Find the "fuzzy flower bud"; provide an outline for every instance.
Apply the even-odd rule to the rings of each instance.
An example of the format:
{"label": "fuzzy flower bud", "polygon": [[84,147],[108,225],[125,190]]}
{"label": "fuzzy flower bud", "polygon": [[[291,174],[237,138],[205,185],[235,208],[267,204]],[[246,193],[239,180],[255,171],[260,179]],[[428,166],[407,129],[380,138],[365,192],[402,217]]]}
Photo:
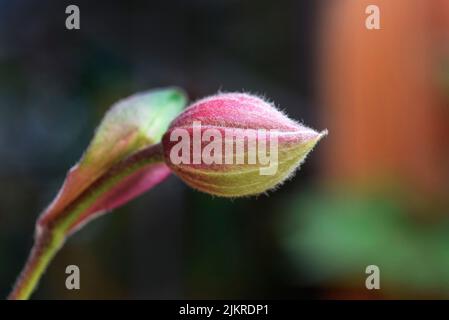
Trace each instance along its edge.
{"label": "fuzzy flower bud", "polygon": [[172,123],[162,139],[166,164],[171,168],[173,172],[191,187],[210,194],[227,197],[235,197],[258,194],[273,188],[291,176],[326,131],[319,133],[290,119],[271,104],[256,96],[240,93],[225,93],[206,98],[196,102],[179,115]]}

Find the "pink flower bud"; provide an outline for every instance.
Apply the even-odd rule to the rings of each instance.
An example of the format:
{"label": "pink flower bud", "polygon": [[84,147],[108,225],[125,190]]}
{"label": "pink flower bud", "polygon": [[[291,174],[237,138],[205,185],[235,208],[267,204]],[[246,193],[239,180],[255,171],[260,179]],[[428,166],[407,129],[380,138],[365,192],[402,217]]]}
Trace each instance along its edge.
{"label": "pink flower bud", "polygon": [[291,176],[326,131],[319,133],[292,120],[269,103],[256,96],[240,93],[226,93],[209,97],[196,102],[179,115],[172,123],[162,139],[165,161],[175,174],[192,187],[210,194],[227,197],[234,197],[258,194],[273,188]]}

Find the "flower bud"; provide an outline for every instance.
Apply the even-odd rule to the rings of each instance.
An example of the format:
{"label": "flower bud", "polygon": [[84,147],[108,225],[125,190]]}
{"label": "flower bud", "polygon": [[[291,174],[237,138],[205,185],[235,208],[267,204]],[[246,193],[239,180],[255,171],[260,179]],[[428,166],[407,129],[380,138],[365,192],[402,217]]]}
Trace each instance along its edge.
{"label": "flower bud", "polygon": [[235,197],[258,194],[273,188],[291,176],[326,131],[319,133],[290,119],[271,104],[256,96],[240,93],[225,93],[206,98],[196,102],[179,115],[172,123],[162,139],[165,161],[175,174],[190,186],[206,193],[226,197]]}

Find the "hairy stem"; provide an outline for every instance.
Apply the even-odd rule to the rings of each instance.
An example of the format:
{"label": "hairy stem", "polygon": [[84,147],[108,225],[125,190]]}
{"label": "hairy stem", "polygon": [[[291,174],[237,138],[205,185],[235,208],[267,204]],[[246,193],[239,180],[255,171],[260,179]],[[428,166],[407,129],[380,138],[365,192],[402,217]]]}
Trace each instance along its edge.
{"label": "hairy stem", "polygon": [[8,298],[12,300],[27,300],[37,285],[39,280],[54,256],[62,246],[66,239],[71,233],[71,227],[74,221],[102,195],[115,186],[123,179],[143,168],[149,165],[163,161],[162,145],[158,144],[142,150],[134,154],[110,168],[105,174],[98,179],[86,190],[63,212],[53,221],[46,221],[43,226],[38,219],[36,226],[35,242],[27,261],[13,289]]}

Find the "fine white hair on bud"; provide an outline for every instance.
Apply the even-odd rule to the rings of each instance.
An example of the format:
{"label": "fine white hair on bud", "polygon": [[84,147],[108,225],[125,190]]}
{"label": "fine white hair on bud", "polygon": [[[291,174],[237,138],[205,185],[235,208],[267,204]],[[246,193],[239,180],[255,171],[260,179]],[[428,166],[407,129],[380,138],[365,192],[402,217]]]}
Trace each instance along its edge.
{"label": "fine white hair on bud", "polygon": [[259,194],[274,188],[293,174],[320,139],[327,134],[327,131],[317,132],[289,118],[270,103],[259,97],[244,93],[221,93],[195,102],[177,117],[172,123],[162,139],[165,161],[175,174],[193,188],[214,195],[226,197],[235,197]]}

